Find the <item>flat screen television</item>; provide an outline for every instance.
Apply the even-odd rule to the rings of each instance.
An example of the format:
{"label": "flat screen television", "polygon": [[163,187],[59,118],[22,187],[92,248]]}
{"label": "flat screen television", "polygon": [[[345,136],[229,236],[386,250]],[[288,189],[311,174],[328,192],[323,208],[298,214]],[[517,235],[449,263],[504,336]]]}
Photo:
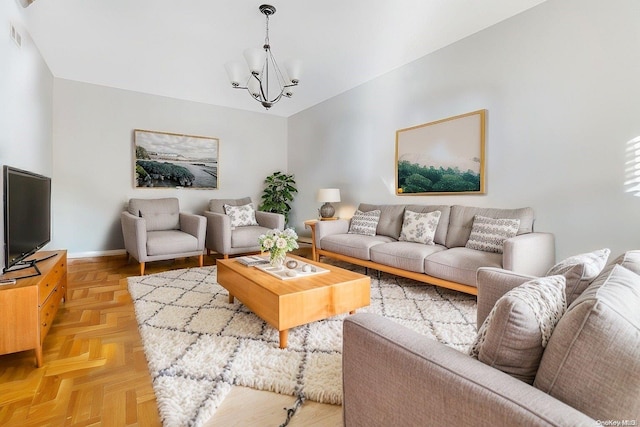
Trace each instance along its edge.
{"label": "flat screen television", "polygon": [[25,262],[25,259],[50,242],[51,234],[51,178],[5,165],[3,168],[4,186],[4,271],[20,269],[21,266],[28,267],[35,266],[35,262]]}

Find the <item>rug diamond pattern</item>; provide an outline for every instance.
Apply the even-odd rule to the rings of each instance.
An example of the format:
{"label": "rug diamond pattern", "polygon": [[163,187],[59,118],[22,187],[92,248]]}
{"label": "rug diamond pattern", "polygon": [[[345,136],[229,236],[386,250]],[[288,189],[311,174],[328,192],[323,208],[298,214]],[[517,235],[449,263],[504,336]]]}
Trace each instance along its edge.
{"label": "rug diamond pattern", "polygon": [[[129,278],[129,286],[161,416],[165,426],[200,425],[211,417],[233,385],[239,385],[291,395],[326,403],[341,404],[341,374],[342,323],[346,315],[341,315],[290,330],[287,349],[278,349],[279,333],[252,313],[239,302],[228,304],[228,292],[216,282],[216,266],[169,271],[152,275]],[[359,311],[379,314],[429,337],[461,351],[466,351],[476,334],[476,297],[384,274],[379,278],[372,274],[371,305]],[[345,263],[333,262],[341,267],[363,273],[362,268]]]}

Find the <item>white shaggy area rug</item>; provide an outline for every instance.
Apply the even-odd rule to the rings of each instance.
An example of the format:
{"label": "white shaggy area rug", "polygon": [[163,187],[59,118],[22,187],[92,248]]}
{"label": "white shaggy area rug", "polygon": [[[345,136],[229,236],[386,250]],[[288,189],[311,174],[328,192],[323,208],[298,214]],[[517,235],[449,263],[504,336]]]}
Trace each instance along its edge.
{"label": "white shaggy area rug", "polygon": [[[146,276],[129,278],[128,282],[161,416],[164,426],[199,426],[210,419],[233,385],[243,386],[295,396],[291,404],[308,399],[324,403],[342,404],[341,363],[343,315],[291,329],[287,349],[279,349],[279,335],[277,331],[249,311],[241,302],[228,303],[228,292],[216,283],[216,266],[169,271]],[[374,272],[371,276],[371,305],[358,311],[377,313],[429,337],[461,351],[466,351],[476,335],[476,297],[385,274],[379,280]],[[335,264],[362,273],[364,269],[344,263]]]}

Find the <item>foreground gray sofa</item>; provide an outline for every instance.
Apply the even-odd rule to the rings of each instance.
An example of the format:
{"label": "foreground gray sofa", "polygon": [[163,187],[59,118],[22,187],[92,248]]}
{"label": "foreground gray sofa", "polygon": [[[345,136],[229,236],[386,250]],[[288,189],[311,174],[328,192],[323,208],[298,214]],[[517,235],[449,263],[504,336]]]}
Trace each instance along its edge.
{"label": "foreground gray sofa", "polygon": [[[346,427],[399,425],[408,426],[453,425],[494,426],[518,425],[545,426],[639,425],[640,412],[640,251],[630,251],[610,263],[571,304],[557,324],[544,351],[532,386],[465,354],[423,336],[380,316],[363,313],[345,318],[343,353],[343,400],[344,422]],[[478,301],[491,306],[502,294],[530,279],[506,270],[486,269],[478,272]],[[482,323],[488,311],[479,307],[478,322]]]}
{"label": "foreground gray sofa", "polygon": [[[428,283],[476,295],[476,270],[481,267],[496,267],[531,275],[542,275],[555,263],[555,243],[553,233],[534,232],[534,214],[532,208],[508,209],[485,208],[455,205],[376,205],[362,203],[358,209],[363,212],[381,210],[375,236],[349,234],[350,220],[320,221],[314,224],[313,235],[314,252],[317,261],[321,255]],[[503,253],[492,253],[464,247],[470,236],[475,215],[497,219],[501,218],[518,219],[520,223],[516,236],[504,242]],[[398,240],[402,229],[405,210],[421,213],[441,211],[436,231],[433,245]]]}

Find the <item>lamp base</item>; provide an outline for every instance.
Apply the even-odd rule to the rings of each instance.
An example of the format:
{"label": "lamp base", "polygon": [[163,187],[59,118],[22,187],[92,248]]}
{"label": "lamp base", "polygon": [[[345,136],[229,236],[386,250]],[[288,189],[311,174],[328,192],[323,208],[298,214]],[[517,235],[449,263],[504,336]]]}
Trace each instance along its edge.
{"label": "lamp base", "polygon": [[320,216],[323,218],[329,218],[333,217],[335,213],[335,209],[329,202],[325,202],[321,207],[319,210]]}

